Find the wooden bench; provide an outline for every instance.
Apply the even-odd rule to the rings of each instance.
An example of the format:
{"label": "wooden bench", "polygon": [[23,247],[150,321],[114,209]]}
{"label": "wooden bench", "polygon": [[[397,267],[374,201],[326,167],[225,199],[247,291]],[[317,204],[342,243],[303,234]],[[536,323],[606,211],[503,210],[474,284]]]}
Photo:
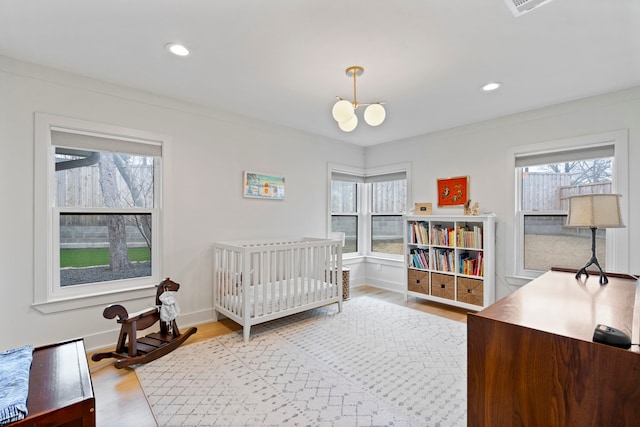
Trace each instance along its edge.
{"label": "wooden bench", "polygon": [[8,425],[12,427],[25,426],[45,426],[90,427],[95,426],[95,400],[84,345],[82,338],[35,348],[29,378],[29,391],[27,401],[28,417]]}

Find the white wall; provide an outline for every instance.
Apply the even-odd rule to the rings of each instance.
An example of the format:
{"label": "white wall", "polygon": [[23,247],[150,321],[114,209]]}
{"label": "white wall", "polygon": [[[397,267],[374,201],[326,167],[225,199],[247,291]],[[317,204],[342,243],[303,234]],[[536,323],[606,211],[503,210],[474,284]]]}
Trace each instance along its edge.
{"label": "white wall", "polygon": [[[640,169],[634,166],[640,163],[640,87],[632,89],[510,116],[392,143],[369,147],[366,152],[366,167],[375,167],[387,164],[412,160],[412,192],[413,202],[433,202],[434,214],[463,213],[461,208],[437,208],[436,179],[464,175],[470,176],[470,197],[473,202],[478,202],[482,212],[490,211],[497,213],[496,274],[497,298],[503,297],[515,289],[507,283],[506,277],[514,274],[512,266],[505,263],[513,249],[514,203],[514,170],[509,166],[509,151],[518,146],[563,139],[627,128],[629,140],[629,193],[626,198],[630,213],[628,218],[624,218],[630,242],[640,242],[640,220],[637,214],[640,210]],[[628,252],[630,269],[629,273],[640,273],[640,246],[632,244]],[[400,281],[402,272],[396,272]]]}
{"label": "white wall", "polygon": [[[0,184],[2,199],[2,214],[0,220],[0,287],[2,295],[0,350],[24,344],[42,345],[79,336],[84,337],[87,349],[114,344],[119,330],[115,321],[102,318],[103,305],[45,315],[32,307],[34,283],[33,242],[34,198],[34,112],[40,112],[162,133],[172,137],[171,182],[172,215],[170,256],[172,265],[163,273],[182,284],[179,300],[182,313],[180,325],[210,320],[212,303],[211,243],[218,240],[280,236],[325,236],[327,232],[327,163],[331,161],[363,168],[364,148],[156,96],[0,57]],[[242,174],[244,170],[275,173],[286,177],[286,197],[283,202],[242,198]],[[119,302],[132,311],[148,306],[154,299]]]}
{"label": "white wall", "polygon": [[[45,315],[32,308],[34,281],[33,251],[34,171],[33,125],[35,111],[168,134],[172,139],[171,197],[173,202],[171,266],[165,273],[180,283],[181,326],[211,319],[211,243],[217,240],[288,235],[325,235],[327,220],[327,162],[370,168],[412,161],[412,202],[433,201],[435,213],[460,213],[459,208],[435,209],[435,179],[469,174],[471,199],[480,203],[481,210],[497,213],[497,296],[502,297],[512,290],[504,278],[513,273],[505,261],[513,239],[513,171],[508,168],[508,151],[517,146],[618,129],[629,129],[630,193],[627,200],[631,214],[625,219],[631,242],[640,241],[640,224],[633,214],[640,210],[640,172],[634,165],[640,163],[640,92],[638,88],[373,147],[367,149],[220,112],[0,57],[0,187],[3,204],[0,219],[0,287],[2,294],[0,349],[26,344],[40,345],[79,336],[84,337],[88,349],[115,344],[118,330],[115,321],[102,318],[102,305]],[[240,195],[243,170],[282,174],[287,180],[285,201],[245,199]],[[394,290],[402,290],[403,270],[398,264],[374,261],[352,271],[360,283],[362,270],[368,283]],[[629,249],[631,272],[640,273],[638,245]],[[131,311],[147,306],[150,301],[146,300],[122,301]]]}

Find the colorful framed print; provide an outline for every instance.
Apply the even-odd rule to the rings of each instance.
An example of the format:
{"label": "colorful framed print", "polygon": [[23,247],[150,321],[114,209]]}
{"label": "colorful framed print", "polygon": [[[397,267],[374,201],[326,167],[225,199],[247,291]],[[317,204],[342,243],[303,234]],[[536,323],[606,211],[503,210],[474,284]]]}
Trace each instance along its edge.
{"label": "colorful framed print", "polygon": [[438,203],[438,207],[447,206],[451,206],[464,205],[467,201],[469,197],[469,176],[464,176],[462,177],[457,177],[441,179],[437,179]]}
{"label": "colorful framed print", "polygon": [[285,179],[284,177],[252,172],[244,171],[243,188],[243,197],[252,198],[273,199],[280,200],[284,199],[285,193]]}

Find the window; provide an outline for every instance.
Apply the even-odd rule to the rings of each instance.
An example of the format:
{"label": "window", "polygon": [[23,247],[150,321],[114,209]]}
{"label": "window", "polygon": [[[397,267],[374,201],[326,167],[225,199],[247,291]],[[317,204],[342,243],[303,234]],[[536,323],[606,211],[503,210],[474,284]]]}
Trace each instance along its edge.
{"label": "window", "polygon": [[362,182],[362,178],[355,175],[351,175],[343,173],[333,173],[331,181],[331,232],[345,232],[345,245],[343,249],[343,253],[358,253],[359,221],[358,183]]}
{"label": "window", "polygon": [[[592,234],[588,228],[565,227],[568,205],[568,198],[574,195],[597,193],[612,193],[612,156],[608,157],[578,161],[574,159],[563,162],[523,167],[519,168],[522,195],[522,213],[524,229],[524,243],[523,258],[525,270],[546,271],[555,266],[580,269],[589,258],[589,243]],[[602,268],[606,269],[606,229],[601,229],[597,231],[598,241],[596,245]]]}
{"label": "window", "polygon": [[403,216],[406,211],[408,192],[407,176],[409,168],[408,163],[399,166],[389,167],[366,171],[335,166],[330,166],[331,188],[330,200],[331,218],[330,231],[345,233],[345,247],[342,253],[351,254],[372,254],[395,257],[403,255]]}
{"label": "window", "polygon": [[37,170],[43,171],[36,178],[38,203],[47,200],[36,210],[36,222],[43,232],[35,234],[47,251],[37,258],[39,278],[36,283],[36,306],[54,301],[69,300],[151,288],[160,281],[163,264],[162,253],[163,242],[161,198],[162,192],[162,161],[167,142],[165,138],[139,131],[112,127],[46,115],[36,115]]}
{"label": "window", "polygon": [[[597,143],[552,147],[537,151],[515,154],[517,211],[517,222],[516,271],[519,276],[534,277],[554,266],[580,269],[591,257],[591,230],[582,228],[565,227],[568,205],[568,198],[575,195],[597,193],[612,193],[625,191],[623,173],[626,167],[622,165],[626,148],[626,138],[602,138]],[[621,258],[616,261],[616,247],[620,247],[622,243],[614,244],[614,230],[599,229],[597,233],[597,256],[603,269],[617,271],[624,262]]]}
{"label": "window", "polygon": [[372,253],[378,253],[402,255],[404,251],[403,244],[403,215],[406,211],[407,199],[407,186],[406,171],[392,174],[375,175],[367,177],[365,181],[370,183],[371,199],[371,220],[370,247]]}

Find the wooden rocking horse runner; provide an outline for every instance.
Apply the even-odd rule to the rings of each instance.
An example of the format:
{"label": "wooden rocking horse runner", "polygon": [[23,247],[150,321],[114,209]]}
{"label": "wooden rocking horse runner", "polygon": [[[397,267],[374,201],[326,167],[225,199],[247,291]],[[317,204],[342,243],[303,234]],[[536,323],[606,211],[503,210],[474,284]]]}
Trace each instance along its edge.
{"label": "wooden rocking horse runner", "polygon": [[[175,319],[179,313],[171,292],[177,292],[180,285],[167,278],[157,286],[156,299],[156,306],[131,314],[122,305],[116,304],[104,308],[103,316],[108,319],[112,319],[118,316],[117,323],[121,324],[121,329],[115,351],[100,353],[96,353],[91,357],[94,362],[102,359],[112,357],[117,359],[114,364],[116,368],[122,368],[134,364],[145,363],[156,359],[169,353],[177,348],[190,336],[196,332],[198,328],[192,327],[184,334],[180,334]],[[146,329],[160,321],[160,331],[141,338],[136,337],[137,331]]]}

